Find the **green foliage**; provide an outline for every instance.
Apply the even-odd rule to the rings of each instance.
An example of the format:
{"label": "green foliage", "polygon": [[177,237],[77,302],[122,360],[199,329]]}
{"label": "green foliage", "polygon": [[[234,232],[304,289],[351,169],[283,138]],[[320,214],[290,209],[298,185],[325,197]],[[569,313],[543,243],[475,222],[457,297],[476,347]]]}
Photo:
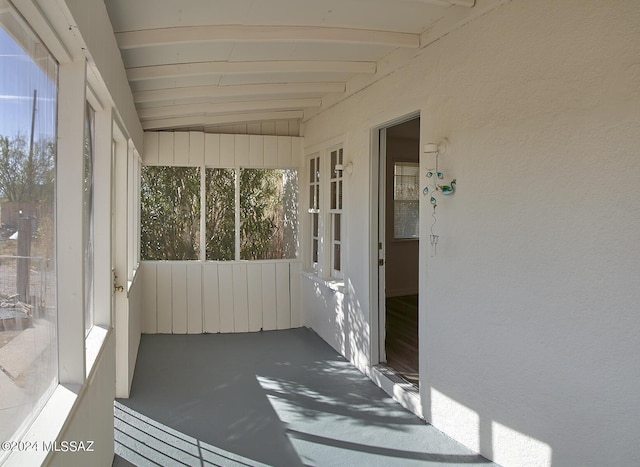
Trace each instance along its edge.
{"label": "green foliage", "polygon": [[[142,191],[142,246],[142,259],[198,259],[199,230],[188,226],[199,226],[199,177],[199,169],[180,169],[164,167],[147,167],[143,170]],[[240,201],[240,223],[239,227],[240,245],[240,258],[244,260],[294,258],[297,252],[297,172],[293,170],[267,169],[241,169],[239,173]],[[205,256],[207,260],[235,260],[236,218],[236,170],[227,168],[219,169],[208,168],[205,172],[206,191],[204,204],[206,232]],[[180,179],[187,176],[187,182]]]}
{"label": "green foliage", "polygon": [[235,171],[231,169],[206,169],[206,260],[234,260],[235,256]]}
{"label": "green foliage", "polygon": [[143,167],[141,189],[141,259],[146,260],[199,260],[200,238],[200,172],[198,168],[173,167]]}
{"label": "green foliage", "polygon": [[35,141],[33,147],[33,153],[30,153],[28,143],[25,136],[18,134],[12,139],[0,135],[0,194],[6,201],[27,202],[49,201],[53,199],[55,171],[55,143],[50,140]]}

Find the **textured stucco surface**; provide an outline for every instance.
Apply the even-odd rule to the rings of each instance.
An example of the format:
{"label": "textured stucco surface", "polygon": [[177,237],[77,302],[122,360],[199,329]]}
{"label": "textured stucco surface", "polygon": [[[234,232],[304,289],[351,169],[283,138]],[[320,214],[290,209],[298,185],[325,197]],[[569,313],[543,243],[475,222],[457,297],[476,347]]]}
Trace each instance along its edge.
{"label": "textured stucco surface", "polygon": [[[454,438],[505,465],[640,465],[637,443],[640,430],[640,365],[638,361],[640,282],[640,12],[636,1],[513,0],[440,39],[387,77],[317,115],[303,126],[307,147],[342,135],[347,159],[354,162],[354,173],[347,181],[347,283],[351,294],[345,299],[351,320],[360,324],[355,332],[361,352],[348,358],[368,358],[369,318],[369,234],[362,226],[370,225],[370,129],[417,110],[421,111],[421,144],[449,138],[449,151],[441,161],[444,170],[459,181],[455,195],[441,202],[438,211],[439,248],[436,258],[428,257],[428,241],[422,241],[420,282],[421,304],[421,393],[426,418]],[[310,321],[330,323],[331,307],[313,306]],[[421,232],[427,232],[431,213],[427,199],[423,201]],[[422,169],[432,165],[432,158],[422,154]],[[327,326],[320,335],[343,333]]]}

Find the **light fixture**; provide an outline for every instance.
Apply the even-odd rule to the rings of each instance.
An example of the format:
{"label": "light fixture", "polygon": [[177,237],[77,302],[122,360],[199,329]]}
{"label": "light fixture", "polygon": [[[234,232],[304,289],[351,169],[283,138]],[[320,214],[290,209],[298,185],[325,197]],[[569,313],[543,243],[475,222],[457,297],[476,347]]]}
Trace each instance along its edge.
{"label": "light fixture", "polygon": [[334,170],[336,173],[339,172],[343,172],[343,171],[350,175],[352,174],[353,170],[353,162],[349,162],[345,164],[336,164]]}

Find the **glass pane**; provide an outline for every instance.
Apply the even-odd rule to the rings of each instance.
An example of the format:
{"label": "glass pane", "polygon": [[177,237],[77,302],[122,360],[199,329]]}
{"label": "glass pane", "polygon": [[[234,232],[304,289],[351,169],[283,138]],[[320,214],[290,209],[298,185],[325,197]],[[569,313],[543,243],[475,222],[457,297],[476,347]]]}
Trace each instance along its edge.
{"label": "glass pane", "polygon": [[278,259],[293,258],[297,256],[298,235],[297,230],[297,219],[298,205],[297,201],[298,187],[298,175],[296,170],[270,169],[241,169],[240,174],[240,258],[246,260]]}
{"label": "glass pane", "polygon": [[394,201],[394,237],[399,239],[404,238],[417,238],[419,235],[419,201]]}
{"label": "glass pane", "polygon": [[316,186],[312,185],[308,188],[310,188],[309,193],[309,208],[312,209],[317,209],[317,205],[315,197],[315,187]]}
{"label": "glass pane", "polygon": [[419,164],[412,162],[396,162],[394,165],[394,237],[399,239],[406,238],[418,238],[419,232]]}
{"label": "glass pane", "polygon": [[313,263],[317,263],[318,261],[318,243],[319,243],[317,239],[314,239],[313,242],[312,261]]}
{"label": "glass pane", "polygon": [[84,275],[85,299],[85,330],[87,334],[93,325],[94,315],[94,246],[93,182],[94,177],[94,173],[93,169],[95,148],[94,144],[95,138],[95,112],[88,103],[86,103],[85,116],[84,143],[84,197],[83,201],[84,213],[83,219],[84,231],[84,259],[85,271]]}
{"label": "glass pane", "polygon": [[331,209],[337,209],[337,182],[332,180],[331,185]]}
{"label": "glass pane", "polygon": [[235,260],[235,169],[206,169],[206,216],[206,260]]}
{"label": "glass pane", "polygon": [[335,167],[337,163],[337,151],[332,151],[331,154],[330,176],[330,178],[334,178],[336,175],[335,171]]}
{"label": "glass pane", "polygon": [[316,162],[315,158],[312,158],[310,161],[310,176],[309,180],[312,184],[315,180],[315,176],[316,176],[315,172],[316,172],[315,166],[315,162]]}
{"label": "glass pane", "polygon": [[312,233],[313,237],[319,237],[319,214],[315,213],[313,214],[312,215],[312,222],[313,226],[312,229]]}
{"label": "glass pane", "polygon": [[339,244],[334,244],[334,248],[333,269],[337,271],[341,271],[341,245]]}
{"label": "glass pane", "polygon": [[394,164],[394,200],[419,200],[419,189],[418,185],[419,179],[419,164],[410,162],[398,162]]}
{"label": "glass pane", "polygon": [[341,234],[340,236],[341,228],[341,215],[339,214],[335,214],[333,215],[334,223],[334,240],[339,241],[341,240]]}
{"label": "glass pane", "polygon": [[[0,359],[9,363],[0,374],[0,440],[14,440],[21,436],[20,428],[26,426],[36,416],[57,382],[57,375],[55,221],[56,123],[57,93],[57,63],[8,2],[0,0],[0,105],[0,205],[2,227],[0,231]],[[0,451],[0,465],[9,452]]]}
{"label": "glass pane", "polygon": [[150,167],[146,166],[142,168],[141,187],[141,260],[199,260],[200,242],[200,169],[193,167]]}
{"label": "glass pane", "polygon": [[341,210],[343,206],[343,182],[341,178],[338,182],[338,194],[337,205],[337,209]]}

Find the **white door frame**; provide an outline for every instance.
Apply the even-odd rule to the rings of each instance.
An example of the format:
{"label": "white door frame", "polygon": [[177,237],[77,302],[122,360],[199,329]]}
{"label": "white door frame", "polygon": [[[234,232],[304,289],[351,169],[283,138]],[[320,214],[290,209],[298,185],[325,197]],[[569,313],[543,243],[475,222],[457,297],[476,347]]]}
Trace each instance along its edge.
{"label": "white door frame", "polygon": [[[369,279],[370,291],[370,324],[371,334],[370,343],[371,367],[386,361],[385,344],[385,254],[384,221],[385,217],[385,183],[380,184],[380,180],[385,180],[386,172],[386,164],[380,164],[381,160],[386,157],[386,129],[416,118],[420,118],[420,111],[415,111],[383,123],[371,129],[370,188],[370,275]],[[379,259],[383,259],[383,265],[379,264]]]}

